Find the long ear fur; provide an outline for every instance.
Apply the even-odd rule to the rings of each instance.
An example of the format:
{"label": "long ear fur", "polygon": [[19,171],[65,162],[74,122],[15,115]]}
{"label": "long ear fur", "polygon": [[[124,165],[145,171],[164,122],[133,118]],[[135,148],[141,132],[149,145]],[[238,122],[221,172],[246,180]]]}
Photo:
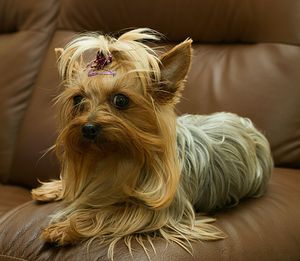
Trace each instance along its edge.
{"label": "long ear fur", "polygon": [[[66,80],[67,76],[67,74],[70,62],[70,54],[66,54],[64,48],[56,48],[54,49],[55,53],[57,62],[58,62],[59,72],[62,80]],[[75,71],[80,68],[78,61],[75,61],[73,66],[71,74]],[[65,63],[64,66],[61,66],[62,63]],[[68,60],[65,62],[66,58]]]}
{"label": "long ear fur", "polygon": [[157,102],[162,103],[175,103],[179,101],[180,94],[184,87],[184,81],[186,77],[190,67],[192,51],[192,46],[191,48],[192,40],[188,39],[183,42],[177,45],[169,51],[161,56],[160,59],[161,63],[160,67],[161,73],[161,81],[155,89],[154,98]]}
{"label": "long ear fur", "polygon": [[[64,50],[64,48],[56,48],[54,49],[56,57],[56,61],[59,63],[62,57]],[[66,79],[66,73],[67,65],[66,68],[63,72],[61,71],[59,71],[61,79],[64,80]]]}

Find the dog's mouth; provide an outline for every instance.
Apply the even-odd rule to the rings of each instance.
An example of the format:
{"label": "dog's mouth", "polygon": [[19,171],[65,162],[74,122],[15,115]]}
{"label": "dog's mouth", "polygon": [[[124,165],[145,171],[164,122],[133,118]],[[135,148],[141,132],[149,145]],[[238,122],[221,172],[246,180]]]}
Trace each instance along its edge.
{"label": "dog's mouth", "polygon": [[99,135],[96,137],[92,138],[82,135],[79,140],[78,142],[78,146],[80,150],[84,151],[97,152],[101,152],[106,150],[106,146],[107,147],[111,146],[110,142],[102,135],[101,136]]}
{"label": "dog's mouth", "polygon": [[92,137],[84,135],[82,135],[81,139],[87,143],[93,144],[98,142],[98,140],[102,140],[101,136],[100,138],[96,137]]}
{"label": "dog's mouth", "polygon": [[64,143],[67,143],[67,147],[72,151],[79,153],[82,153],[87,155],[90,154],[96,154],[99,156],[106,156],[112,153],[118,152],[123,150],[122,145],[116,142],[109,139],[102,133],[93,138],[82,135],[76,136],[78,135],[73,135],[77,137],[72,139],[71,135],[66,139]]}

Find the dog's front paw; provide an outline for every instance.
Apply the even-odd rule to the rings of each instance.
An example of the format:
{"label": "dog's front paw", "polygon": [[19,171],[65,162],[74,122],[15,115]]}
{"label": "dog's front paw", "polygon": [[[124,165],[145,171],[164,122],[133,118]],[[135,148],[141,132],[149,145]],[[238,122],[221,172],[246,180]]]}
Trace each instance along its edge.
{"label": "dog's front paw", "polygon": [[41,184],[43,185],[31,191],[32,197],[34,200],[46,202],[55,201],[60,200],[62,195],[62,184],[60,180],[55,180],[50,182],[44,183]]}
{"label": "dog's front paw", "polygon": [[70,231],[70,227],[67,225],[65,220],[64,222],[52,224],[43,230],[42,234],[42,238],[46,241],[50,243],[52,243],[58,246],[62,246],[69,245],[75,243],[76,243],[77,239],[72,237]]}

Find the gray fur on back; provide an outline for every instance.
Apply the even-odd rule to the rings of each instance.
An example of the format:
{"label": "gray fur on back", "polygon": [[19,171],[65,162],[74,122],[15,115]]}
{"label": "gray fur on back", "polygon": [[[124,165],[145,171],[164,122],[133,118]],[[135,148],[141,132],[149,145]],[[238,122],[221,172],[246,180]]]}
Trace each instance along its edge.
{"label": "gray fur on back", "polygon": [[255,128],[249,119],[240,117],[231,113],[216,113],[208,116],[192,115],[185,115],[177,118],[177,143],[180,161],[182,166],[181,187],[185,192],[187,197],[198,211],[209,211],[237,204],[241,198],[248,197],[259,197],[265,192],[267,183],[271,175],[273,164],[269,144],[265,137]]}

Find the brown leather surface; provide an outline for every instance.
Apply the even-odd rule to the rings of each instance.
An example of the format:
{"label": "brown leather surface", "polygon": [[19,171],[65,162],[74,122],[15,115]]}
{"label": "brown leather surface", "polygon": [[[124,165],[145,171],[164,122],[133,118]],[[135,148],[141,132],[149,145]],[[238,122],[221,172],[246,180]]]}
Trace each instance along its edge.
{"label": "brown leather surface", "polygon": [[29,102],[29,98],[32,91],[32,86],[36,78],[39,67],[43,59],[45,50],[53,32],[55,23],[54,19],[57,13],[58,2],[54,0],[40,1],[30,0],[26,1],[10,0],[0,0],[0,55],[1,59],[0,66],[0,95],[1,99],[0,108],[0,120],[1,124],[0,133],[0,182],[6,182],[9,174],[16,138],[23,114]]}
{"label": "brown leather surface", "polygon": [[31,196],[29,190],[20,187],[7,185],[1,185],[0,183],[0,217],[5,213],[13,208],[26,202],[31,200]]}
{"label": "brown leather surface", "polygon": [[[280,260],[300,260],[300,210],[299,206],[300,192],[300,170],[282,169],[276,168],[266,195],[262,198],[246,200],[235,208],[222,211],[216,214],[217,220],[216,224],[228,234],[227,239],[215,242],[194,243],[194,258],[175,244],[169,244],[166,248],[166,242],[158,239],[155,243],[158,255],[151,253],[151,260],[156,261],[170,260],[174,261],[191,260],[222,260],[226,261],[237,260],[251,261]],[[44,245],[43,241],[39,239],[40,230],[47,224],[50,214],[60,207],[60,203],[39,204],[28,202],[16,208],[3,216],[0,222],[0,253],[10,256],[22,258],[28,260],[106,260],[106,248],[95,244],[91,246],[89,256],[83,245],[61,248]],[[117,246],[115,260],[132,260],[123,244]],[[135,245],[134,260],[148,260],[140,248]]]}
{"label": "brown leather surface", "polygon": [[202,0],[187,1],[177,0],[151,1],[153,0],[133,0],[127,1],[111,0],[107,1],[89,0],[88,2],[80,0],[63,0],[61,3],[61,11],[59,19],[59,28],[65,30],[114,32],[124,28],[135,27],[149,27],[157,30],[167,35],[168,39],[172,41],[181,41],[188,37],[194,38],[194,41],[207,42],[275,42],[295,44],[300,44],[300,38],[299,29],[300,19],[298,14],[300,11],[300,5],[298,0],[276,0],[270,1],[253,0],[249,1],[229,0],[212,0],[208,1]]}

